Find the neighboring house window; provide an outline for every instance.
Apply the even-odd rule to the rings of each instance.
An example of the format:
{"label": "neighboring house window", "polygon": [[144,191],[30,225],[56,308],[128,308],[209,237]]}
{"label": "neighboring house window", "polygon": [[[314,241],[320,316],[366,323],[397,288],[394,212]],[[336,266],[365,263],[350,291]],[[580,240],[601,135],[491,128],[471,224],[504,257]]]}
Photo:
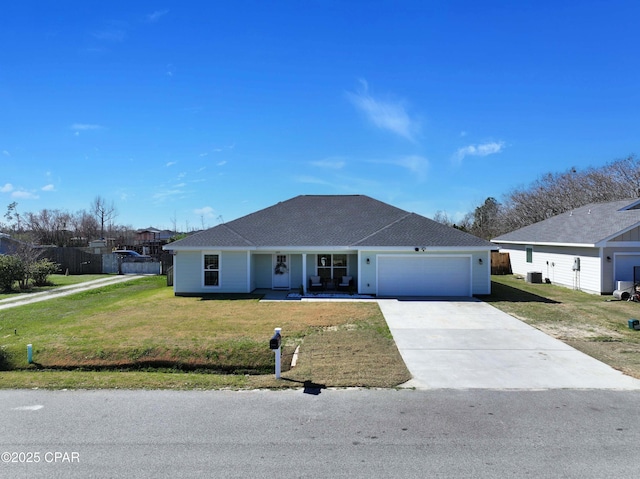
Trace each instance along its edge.
{"label": "neighboring house window", "polygon": [[347,275],[347,254],[326,254],[326,255],[317,255],[317,274],[324,280],[338,279]]}
{"label": "neighboring house window", "polygon": [[533,248],[531,247],[526,247],[526,262],[528,263],[532,263],[533,261]]}
{"label": "neighboring house window", "polygon": [[219,286],[219,254],[204,254],[204,286]]}

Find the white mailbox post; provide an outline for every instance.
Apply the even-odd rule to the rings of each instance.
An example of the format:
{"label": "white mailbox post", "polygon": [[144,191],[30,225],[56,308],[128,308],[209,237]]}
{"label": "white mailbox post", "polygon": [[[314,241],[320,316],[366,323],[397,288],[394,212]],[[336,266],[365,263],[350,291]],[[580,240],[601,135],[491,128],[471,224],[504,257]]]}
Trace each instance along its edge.
{"label": "white mailbox post", "polygon": [[270,349],[275,350],[275,378],[280,380],[281,374],[281,328],[274,328],[274,334],[270,341]]}

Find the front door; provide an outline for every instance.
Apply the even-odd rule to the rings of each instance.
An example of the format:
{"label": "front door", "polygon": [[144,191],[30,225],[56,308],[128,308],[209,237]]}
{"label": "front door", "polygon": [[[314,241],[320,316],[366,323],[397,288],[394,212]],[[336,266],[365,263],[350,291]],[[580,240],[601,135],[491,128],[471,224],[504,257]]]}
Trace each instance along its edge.
{"label": "front door", "polygon": [[288,255],[278,254],[274,255],[273,282],[273,289],[290,289],[290,277],[289,270]]}

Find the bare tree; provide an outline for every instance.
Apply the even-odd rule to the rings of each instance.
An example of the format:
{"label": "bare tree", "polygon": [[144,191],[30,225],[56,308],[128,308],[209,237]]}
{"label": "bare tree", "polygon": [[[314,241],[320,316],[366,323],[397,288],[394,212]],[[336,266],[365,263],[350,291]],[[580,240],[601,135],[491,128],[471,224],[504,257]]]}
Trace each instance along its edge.
{"label": "bare tree", "polygon": [[634,155],[616,160],[599,168],[589,168],[582,171],[572,168],[562,173],[546,173],[527,187],[516,188],[507,194],[500,214],[501,220],[498,234],[508,232],[591,203],[605,202],[637,197],[640,186],[640,160]]}
{"label": "bare tree", "polygon": [[21,217],[17,210],[18,202],[12,202],[7,206],[7,210],[4,216],[8,223],[6,226],[7,229],[16,232],[21,232]]}
{"label": "bare tree", "polygon": [[95,217],[85,210],[81,210],[71,217],[71,221],[70,226],[73,231],[73,236],[72,238],[75,245],[87,245],[90,239],[98,237],[100,227]]}
{"label": "bare tree", "polygon": [[29,230],[32,242],[42,245],[46,244],[60,246],[68,246],[72,236],[72,216],[66,211],[44,209],[37,213],[26,213],[25,218],[25,227]]}
{"label": "bare tree", "polygon": [[12,255],[19,259],[23,269],[23,274],[18,282],[21,289],[27,289],[29,286],[29,282],[33,269],[34,264],[39,260],[43,253],[43,250],[36,248],[29,244],[25,243],[20,243],[15,248]]}
{"label": "bare tree", "polygon": [[448,226],[453,226],[454,223],[446,212],[447,211],[438,210],[434,215],[432,219],[437,222]]}
{"label": "bare tree", "polygon": [[177,216],[175,210],[173,215],[170,219],[172,226],[172,230],[174,233],[177,232]]}
{"label": "bare tree", "polygon": [[460,221],[454,222],[445,211],[440,210],[435,213],[432,219],[437,222],[460,230],[465,231],[469,231],[472,223],[470,214],[466,214]]}
{"label": "bare tree", "polygon": [[91,211],[100,225],[100,232],[101,238],[105,238],[105,224],[110,225],[117,215],[117,211],[113,202],[109,203],[105,199],[98,195],[94,200],[91,206]]}

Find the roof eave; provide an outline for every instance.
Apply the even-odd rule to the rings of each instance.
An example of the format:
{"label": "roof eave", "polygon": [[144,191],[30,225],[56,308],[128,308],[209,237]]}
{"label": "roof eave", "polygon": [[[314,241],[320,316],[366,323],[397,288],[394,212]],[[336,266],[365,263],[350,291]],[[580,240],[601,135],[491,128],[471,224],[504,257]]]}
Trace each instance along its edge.
{"label": "roof eave", "polygon": [[597,247],[601,242],[595,243],[573,243],[551,242],[522,241],[510,240],[500,240],[496,239],[491,241],[497,244],[514,244],[538,246],[550,246],[573,247]]}

